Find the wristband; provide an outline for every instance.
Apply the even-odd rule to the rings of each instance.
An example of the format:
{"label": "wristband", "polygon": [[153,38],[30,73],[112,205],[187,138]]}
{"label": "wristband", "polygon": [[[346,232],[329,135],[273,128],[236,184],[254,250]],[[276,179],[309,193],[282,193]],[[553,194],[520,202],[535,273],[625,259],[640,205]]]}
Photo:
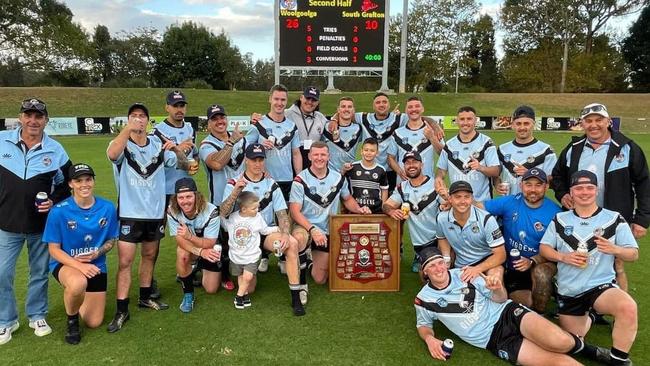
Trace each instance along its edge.
{"label": "wristband", "polygon": [[308,233],[311,234],[311,231],[316,228],[315,225],[313,225],[308,229]]}

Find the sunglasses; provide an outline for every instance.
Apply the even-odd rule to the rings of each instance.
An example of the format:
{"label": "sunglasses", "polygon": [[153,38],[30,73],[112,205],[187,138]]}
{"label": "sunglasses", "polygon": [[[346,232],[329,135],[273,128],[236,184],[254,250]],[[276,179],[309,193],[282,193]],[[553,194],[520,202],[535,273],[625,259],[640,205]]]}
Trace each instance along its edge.
{"label": "sunglasses", "polygon": [[598,104],[600,105],[596,105],[586,108],[584,108],[580,114],[584,116],[587,115],[591,113],[595,113],[602,112],[602,111],[607,112],[607,108],[603,105]]}
{"label": "sunglasses", "polygon": [[43,103],[35,99],[30,99],[32,100],[27,100],[23,101],[21,105],[24,110],[30,110],[34,109],[39,111],[43,111],[46,110],[46,105]]}

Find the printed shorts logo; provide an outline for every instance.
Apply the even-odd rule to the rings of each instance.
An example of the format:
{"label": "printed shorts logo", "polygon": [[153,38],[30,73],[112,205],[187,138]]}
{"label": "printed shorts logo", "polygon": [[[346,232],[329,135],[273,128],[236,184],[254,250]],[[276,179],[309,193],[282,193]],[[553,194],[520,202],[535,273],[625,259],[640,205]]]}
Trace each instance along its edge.
{"label": "printed shorts logo", "polygon": [[509,353],[503,350],[499,350],[498,352],[498,356],[502,359],[507,360],[509,359]]}
{"label": "printed shorts logo", "polygon": [[129,234],[131,230],[130,225],[122,225],[120,231],[122,235],[127,235]]}

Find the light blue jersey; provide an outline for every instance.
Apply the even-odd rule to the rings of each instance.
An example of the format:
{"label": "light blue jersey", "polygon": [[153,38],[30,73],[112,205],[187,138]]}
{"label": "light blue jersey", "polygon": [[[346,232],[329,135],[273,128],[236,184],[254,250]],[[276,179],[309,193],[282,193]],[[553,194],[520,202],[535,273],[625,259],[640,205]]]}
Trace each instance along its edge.
{"label": "light blue jersey", "polygon": [[404,203],[408,203],[410,207],[410,211],[407,219],[409,232],[412,243],[414,247],[419,247],[430,242],[436,238],[436,231],[433,223],[439,212],[439,208],[441,201],[435,190],[435,180],[427,176],[425,182],[415,188],[410,181],[402,181],[393,192],[389,199],[400,204]]}
{"label": "light blue jersey", "polygon": [[295,123],[286,117],[282,122],[274,122],[267,114],[261,120],[253,125],[248,131],[246,138],[249,143],[261,143],[269,137],[273,136],[275,140],[275,148],[266,151],[265,167],[273,179],[277,182],[291,182],[294,176],[292,154],[292,149],[299,149],[301,144]]}
{"label": "light blue jersey", "polygon": [[[195,135],[191,124],[185,121],[181,127],[177,127],[165,120],[157,124],[152,132],[154,134],[160,134],[167,139],[172,141],[176,144],[178,144],[190,138],[194,144],[195,142]],[[170,195],[174,194],[175,182],[179,179],[190,176],[187,171],[179,169],[175,167],[165,167],[166,185],[166,194]],[[198,154],[198,149],[195,147],[185,155],[189,158],[192,158]]]}
{"label": "light blue jersey", "polygon": [[[430,177],[434,177],[435,155],[435,149],[429,140],[424,135],[425,122],[422,122],[422,126],[415,130],[409,128],[408,124],[397,129],[393,135],[393,140],[388,150],[388,154],[394,156],[399,166],[404,169],[403,157],[408,152],[417,151],[422,158],[422,174]],[[398,176],[398,181],[402,180]]]}
{"label": "light blue jersey", "polygon": [[176,236],[180,224],[184,224],[192,234],[198,237],[213,239],[218,238],[221,220],[219,213],[219,208],[210,203],[207,203],[206,207],[192,219],[188,219],[182,211],[174,215],[169,209],[167,212],[167,219],[169,230],[171,236]]}
{"label": "light blue jersey", "polygon": [[235,144],[232,150],[231,158],[225,166],[220,170],[213,170],[205,163],[209,156],[214,153],[222,150],[225,146],[225,142],[210,134],[200,143],[199,155],[205,169],[208,180],[208,185],[210,192],[210,202],[217,206],[221,204],[223,196],[223,191],[228,179],[234,179],[239,177],[244,168],[243,160],[246,142],[243,138]]}
{"label": "light blue jersey", "polygon": [[480,172],[472,170],[467,166],[472,158],[478,160],[484,166],[490,167],[499,166],[499,162],[496,149],[492,141],[488,136],[478,132],[471,141],[466,143],[461,141],[459,137],[455,136],[447,142],[442,151],[437,166],[439,169],[443,169],[447,171],[449,177],[450,183],[461,180],[467,181],[472,187],[475,200],[482,202],[492,197],[492,192],[489,178]]}
{"label": "light blue jersey", "polygon": [[519,185],[521,182],[521,177],[514,173],[515,163],[522,165],[527,169],[535,167],[539,168],[545,172],[547,176],[551,176],[552,170],[557,161],[557,157],[551,146],[534,138],[530,143],[524,144],[520,144],[513,140],[503,144],[498,147],[497,152],[502,168],[500,177],[502,182],[510,183],[510,194],[514,195],[521,192]]}
{"label": "light blue jersey", "polygon": [[[96,251],[105,243],[112,239],[117,239],[119,235],[117,212],[112,202],[99,197],[95,196],[95,202],[92,207],[85,209],[79,207],[71,196],[55,205],[49,213],[42,241],[46,243],[58,243],[63,251],[71,257]],[[98,267],[102,273],[107,273],[106,256],[102,255],[89,263]],[[51,256],[49,263],[50,272],[54,271],[59,263]]]}
{"label": "light blue jersey", "polygon": [[544,198],[542,205],[536,208],[532,208],[527,205],[523,196],[521,193],[515,195],[510,195],[490,200],[484,202],[485,209],[491,214],[501,218],[503,231],[506,247],[506,252],[508,256],[507,267],[512,269],[512,263],[509,256],[510,250],[514,248],[518,249],[523,257],[530,258],[539,254],[539,243],[553,217],[561,210],[560,206],[548,198]]}
{"label": "light blue jersey", "polygon": [[322,179],[317,178],[309,169],[305,169],[296,176],[292,184],[289,202],[301,204],[302,206],[301,212],[309,222],[325,234],[329,234],[329,216],[337,214],[339,209],[340,199],[346,199],[350,194],[347,180],[339,173],[333,170],[328,169],[326,176]]}
{"label": "light blue jersey", "polygon": [[[244,177],[247,183],[243,190],[255,193],[259,200],[259,212],[267,225],[271,226],[275,225],[275,212],[283,210],[287,210],[287,205],[279,186],[272,178],[268,178],[262,177],[262,179],[258,181],[252,181],[244,172]],[[230,179],[226,185],[223,194],[223,199],[224,201],[230,196],[234,189],[236,181],[235,179]],[[238,211],[239,209],[238,203],[233,206],[232,212]]]}
{"label": "light blue jersey", "polygon": [[325,130],[322,136],[322,140],[326,142],[328,146],[330,155],[329,162],[329,168],[340,172],[342,167],[346,163],[351,163],[356,161],[356,151],[361,142],[362,132],[361,126],[357,123],[352,123],[348,126],[339,126],[339,138],[337,142],[333,142],[333,136],[329,131]]}
{"label": "light blue jersey", "polygon": [[574,297],[599,285],[613,282],[616,275],[614,268],[615,256],[598,251],[595,239],[596,235],[602,236],[616,245],[628,248],[639,248],[628,224],[622,216],[616,212],[605,209],[599,208],[590,218],[580,218],[573,210],[558,213],[552,221],[541,240],[541,245],[547,245],[561,253],[569,253],[575,251],[580,243],[586,243],[589,251],[589,257],[587,267],[583,269],[575,266],[559,262],[557,266],[558,270],[557,276],[558,290],[559,295]]}
{"label": "light blue jersey", "polygon": [[486,211],[473,206],[472,205],[470,215],[465,225],[461,227],[453,216],[453,209],[442,212],[436,217],[435,228],[438,238],[445,238],[449,243],[456,254],[455,267],[460,268],[464,266],[473,265],[492,254],[492,250],[504,244],[504,239],[501,231],[495,218]]}
{"label": "light blue jersey", "polygon": [[417,327],[423,327],[432,328],[434,321],[439,320],[452,332],[466,342],[474,346],[485,349],[490,339],[492,332],[502,313],[511,300],[500,303],[495,302],[491,300],[492,292],[487,289],[483,278],[478,277],[471,283],[461,281],[461,269],[449,269],[450,283],[445,289],[436,289],[429,282],[422,288],[415,299],[415,304]]}
{"label": "light blue jersey", "polygon": [[363,130],[363,140],[371,137],[376,139],[379,144],[378,154],[375,161],[384,168],[387,172],[392,170],[387,162],[387,158],[388,150],[392,142],[392,135],[396,129],[406,124],[408,120],[408,116],[405,114],[395,114],[391,112],[386,119],[381,120],[377,120],[375,114],[367,113],[355,113],[355,122],[361,125]]}
{"label": "light blue jersey", "polygon": [[175,167],[177,162],[176,155],[170,151],[165,151],[162,147],[163,143],[158,136],[147,136],[147,141],[143,147],[129,139],[124,150],[113,163],[114,173],[118,195],[118,211],[120,219],[145,220],[161,220],[165,214],[165,178],[164,167]]}

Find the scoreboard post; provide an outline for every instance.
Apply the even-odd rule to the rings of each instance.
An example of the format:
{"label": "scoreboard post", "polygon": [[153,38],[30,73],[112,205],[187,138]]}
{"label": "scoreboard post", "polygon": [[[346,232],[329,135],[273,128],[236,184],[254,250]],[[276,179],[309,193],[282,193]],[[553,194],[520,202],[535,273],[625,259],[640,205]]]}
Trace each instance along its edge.
{"label": "scoreboard post", "polygon": [[389,21],[388,0],[274,0],[275,28],[275,60],[276,84],[281,70],[294,71],[320,71],[324,75],[334,71],[357,72],[382,72],[382,89],[387,89],[387,46]]}

